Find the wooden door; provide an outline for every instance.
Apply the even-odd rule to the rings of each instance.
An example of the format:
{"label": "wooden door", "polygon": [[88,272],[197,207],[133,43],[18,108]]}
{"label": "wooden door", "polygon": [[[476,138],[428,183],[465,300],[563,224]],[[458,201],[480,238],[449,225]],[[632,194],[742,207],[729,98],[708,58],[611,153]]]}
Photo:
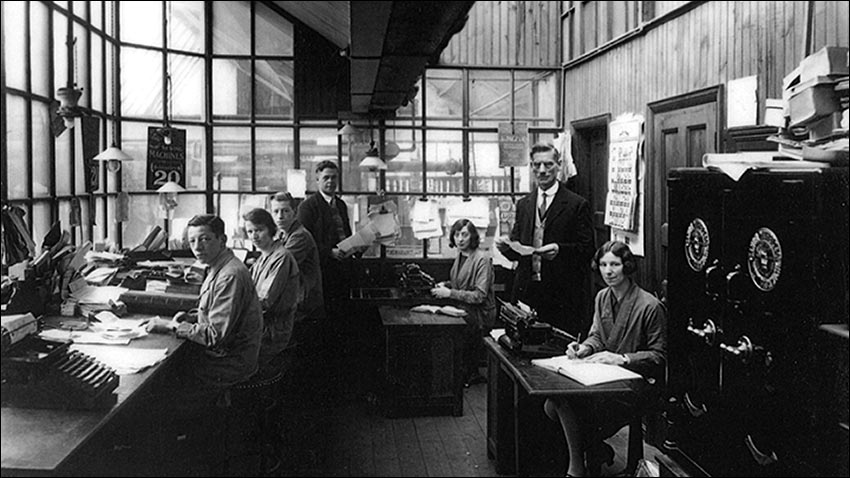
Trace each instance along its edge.
{"label": "wooden door", "polygon": [[647,165],[649,174],[646,195],[647,228],[644,237],[646,258],[640,272],[642,285],[652,291],[665,295],[664,286],[667,274],[667,214],[668,202],[666,180],[668,171],[673,168],[684,167],[698,167],[702,165],[702,158],[705,153],[718,152],[718,121],[719,87],[650,104]]}

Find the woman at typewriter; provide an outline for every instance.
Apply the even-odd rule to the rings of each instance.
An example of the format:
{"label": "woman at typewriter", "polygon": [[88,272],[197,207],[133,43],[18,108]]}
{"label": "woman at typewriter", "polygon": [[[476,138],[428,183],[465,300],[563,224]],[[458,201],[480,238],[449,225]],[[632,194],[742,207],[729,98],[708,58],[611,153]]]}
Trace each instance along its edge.
{"label": "woman at typewriter", "polygon": [[468,219],[458,219],[450,229],[449,242],[450,247],[457,247],[459,251],[451,268],[449,281],[440,283],[431,292],[435,297],[451,299],[459,302],[467,312],[468,333],[464,349],[464,362],[466,370],[466,385],[486,382],[486,378],[479,373],[477,364],[482,331],[491,328],[495,320],[496,310],[494,288],[493,290],[494,274],[492,259],[487,252],[479,249],[480,237],[475,225]]}
{"label": "woman at typewriter", "polygon": [[[662,303],[651,294],[639,287],[630,276],[636,271],[636,260],[626,243],[618,241],[608,241],[596,251],[591,264],[593,270],[598,271],[607,286],[596,294],[593,320],[588,337],[582,343],[572,342],[567,346],[566,355],[571,358],[621,366],[643,375],[653,385],[663,380],[666,360],[666,312]],[[603,441],[628,423],[655,395],[654,387],[631,402],[582,396],[573,398],[547,399],[543,408],[551,420],[560,422],[566,438],[569,460],[567,476],[584,476],[588,473],[598,474],[602,463],[613,464],[613,449]]]}
{"label": "woman at typewriter", "polygon": [[274,239],[277,233],[277,226],[271,214],[264,209],[256,208],[243,215],[245,233],[261,254],[250,270],[263,311],[263,332],[260,349],[259,364],[261,370],[271,364],[273,359],[287,347],[292,334],[296,311],[303,298],[302,280],[295,257],[284,247],[282,242]]}

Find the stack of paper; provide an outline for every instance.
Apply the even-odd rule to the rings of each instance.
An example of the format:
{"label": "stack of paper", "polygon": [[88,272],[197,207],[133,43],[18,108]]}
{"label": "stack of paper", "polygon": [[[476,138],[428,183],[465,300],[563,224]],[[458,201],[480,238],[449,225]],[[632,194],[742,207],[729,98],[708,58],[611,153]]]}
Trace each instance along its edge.
{"label": "stack of paper", "polygon": [[464,310],[450,305],[441,306],[424,304],[410,308],[412,312],[430,313],[441,314],[456,317],[466,317],[468,313]]}
{"label": "stack of paper", "polygon": [[390,213],[379,213],[371,216],[368,222],[359,230],[356,233],[340,242],[337,246],[343,253],[349,254],[360,248],[366,248],[376,242],[386,245],[393,245],[397,236],[400,232],[400,228],[394,214]]}
{"label": "stack of paper", "polygon": [[415,239],[425,239],[443,236],[443,231],[440,223],[438,207],[435,201],[427,200],[415,200],[411,213],[411,225]]}

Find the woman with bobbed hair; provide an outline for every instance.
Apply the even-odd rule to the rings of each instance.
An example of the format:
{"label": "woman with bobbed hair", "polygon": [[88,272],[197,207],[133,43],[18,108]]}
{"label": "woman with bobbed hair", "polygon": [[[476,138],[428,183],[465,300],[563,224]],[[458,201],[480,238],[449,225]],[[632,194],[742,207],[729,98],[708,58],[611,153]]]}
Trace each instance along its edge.
{"label": "woman with bobbed hair", "polygon": [[469,331],[464,349],[464,362],[466,370],[466,385],[486,382],[486,378],[479,374],[477,363],[482,331],[491,328],[495,320],[496,312],[494,288],[494,272],[491,257],[486,251],[479,249],[480,235],[474,224],[468,219],[459,219],[452,226],[449,236],[449,246],[458,248],[458,253],[452,266],[449,281],[440,283],[431,291],[436,298],[447,298],[459,301],[467,312],[466,319]]}
{"label": "woman with bobbed hair", "polygon": [[277,233],[277,226],[271,214],[264,209],[256,208],[243,215],[245,234],[262,254],[251,267],[251,273],[263,311],[263,332],[261,342],[259,362],[261,369],[266,366],[288,346],[292,334],[296,310],[303,299],[303,291],[301,275],[296,261],[280,241],[274,239]]}
{"label": "woman with bobbed hair", "polygon": [[[590,362],[617,365],[641,374],[652,385],[663,382],[666,363],[666,310],[658,299],[637,285],[630,276],[637,270],[636,258],[625,243],[618,241],[608,241],[599,248],[592,259],[591,268],[599,273],[607,287],[598,292],[595,299],[593,321],[587,338],[581,343],[573,342],[568,345],[565,353],[569,357]],[[603,441],[628,423],[655,395],[655,387],[650,386],[647,391],[632,401],[583,397],[545,400],[544,409],[551,420],[560,422],[566,438],[569,460],[567,476],[584,476],[588,473],[598,473],[602,462],[613,463],[613,450]]]}

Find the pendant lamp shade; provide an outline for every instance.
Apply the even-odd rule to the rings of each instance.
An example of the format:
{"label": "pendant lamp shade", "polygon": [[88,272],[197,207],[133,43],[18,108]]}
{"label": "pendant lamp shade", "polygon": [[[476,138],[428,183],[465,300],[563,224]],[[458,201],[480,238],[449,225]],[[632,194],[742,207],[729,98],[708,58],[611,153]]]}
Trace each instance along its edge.
{"label": "pendant lamp shade", "polygon": [[374,142],[372,146],[362,161],[359,163],[359,167],[363,169],[376,170],[386,170],[387,166],[385,162],[379,157],[379,153],[376,147],[374,147]]}

